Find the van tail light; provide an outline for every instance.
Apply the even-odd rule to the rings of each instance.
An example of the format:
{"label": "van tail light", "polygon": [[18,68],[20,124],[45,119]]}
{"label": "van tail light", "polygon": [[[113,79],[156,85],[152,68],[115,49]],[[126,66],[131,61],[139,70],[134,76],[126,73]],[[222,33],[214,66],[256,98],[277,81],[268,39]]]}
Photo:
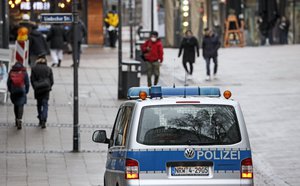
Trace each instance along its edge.
{"label": "van tail light", "polygon": [[247,159],[242,160],[241,165],[241,178],[244,179],[253,179],[253,167],[252,160],[251,158],[247,158]]}
{"label": "van tail light", "polygon": [[137,161],[135,160],[130,159],[126,159],[126,166],[125,179],[139,179],[139,166]]}

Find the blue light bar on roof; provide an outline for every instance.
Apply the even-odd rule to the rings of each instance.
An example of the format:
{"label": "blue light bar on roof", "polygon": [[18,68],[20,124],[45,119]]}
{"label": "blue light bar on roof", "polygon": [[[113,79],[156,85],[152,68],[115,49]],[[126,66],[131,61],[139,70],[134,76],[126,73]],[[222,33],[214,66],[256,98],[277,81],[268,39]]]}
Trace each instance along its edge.
{"label": "blue light bar on roof", "polygon": [[156,86],[152,87],[133,87],[128,90],[128,99],[135,99],[139,98],[139,95],[140,91],[145,91],[149,97],[153,98],[156,97],[161,97],[180,96],[202,96],[215,97],[219,97],[221,96],[220,89],[215,87],[174,87],[176,88],[170,87],[165,87]]}

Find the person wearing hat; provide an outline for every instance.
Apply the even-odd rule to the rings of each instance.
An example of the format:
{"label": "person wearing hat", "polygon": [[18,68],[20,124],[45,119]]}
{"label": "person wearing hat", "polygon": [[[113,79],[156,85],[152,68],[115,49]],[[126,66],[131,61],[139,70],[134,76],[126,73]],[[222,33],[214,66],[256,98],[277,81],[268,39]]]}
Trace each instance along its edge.
{"label": "person wearing hat", "polygon": [[154,85],[157,85],[159,80],[160,70],[160,65],[163,61],[163,46],[161,41],[158,37],[158,32],[154,31],[152,33],[151,31],[150,37],[145,43],[141,45],[141,49],[146,63],[147,65],[147,80],[149,88],[151,85],[152,87],[152,77],[154,74]]}
{"label": "person wearing hat", "polygon": [[34,90],[34,96],[37,101],[37,108],[38,114],[39,124],[42,128],[46,128],[46,123],[48,115],[48,102],[50,94],[50,92],[54,83],[53,77],[53,73],[51,68],[47,66],[47,61],[45,56],[40,56],[36,61],[36,63],[32,68],[31,74],[30,78],[32,86]]}

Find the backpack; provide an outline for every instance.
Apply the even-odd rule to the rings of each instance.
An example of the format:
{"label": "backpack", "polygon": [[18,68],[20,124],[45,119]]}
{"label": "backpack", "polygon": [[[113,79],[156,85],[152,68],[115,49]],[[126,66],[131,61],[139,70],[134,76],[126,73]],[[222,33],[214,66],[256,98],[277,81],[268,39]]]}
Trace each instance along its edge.
{"label": "backpack", "polygon": [[10,79],[11,79],[12,89],[12,93],[23,93],[25,89],[25,75],[23,71],[11,71],[9,75]]}

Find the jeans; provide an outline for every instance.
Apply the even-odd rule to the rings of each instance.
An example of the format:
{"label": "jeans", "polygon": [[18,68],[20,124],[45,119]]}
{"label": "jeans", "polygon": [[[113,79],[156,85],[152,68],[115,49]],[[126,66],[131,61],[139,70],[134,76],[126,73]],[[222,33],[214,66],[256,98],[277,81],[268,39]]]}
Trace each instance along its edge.
{"label": "jeans", "polygon": [[154,74],[154,85],[157,85],[159,79],[160,71],[160,64],[157,60],[157,62],[146,62],[147,66],[147,80],[149,88],[151,85],[152,87],[152,83],[151,79],[153,74]]}
{"label": "jeans", "polygon": [[45,121],[45,122],[47,121],[48,111],[48,99],[38,99],[37,101],[37,105],[38,117],[41,121]]}
{"label": "jeans", "polygon": [[214,74],[218,73],[217,72],[218,64],[217,57],[208,57],[206,59],[205,57],[206,64],[207,76],[210,76],[210,59],[212,58],[214,63]]}
{"label": "jeans", "polygon": [[14,110],[15,118],[18,119],[22,119],[24,109],[24,105],[14,105]]}

